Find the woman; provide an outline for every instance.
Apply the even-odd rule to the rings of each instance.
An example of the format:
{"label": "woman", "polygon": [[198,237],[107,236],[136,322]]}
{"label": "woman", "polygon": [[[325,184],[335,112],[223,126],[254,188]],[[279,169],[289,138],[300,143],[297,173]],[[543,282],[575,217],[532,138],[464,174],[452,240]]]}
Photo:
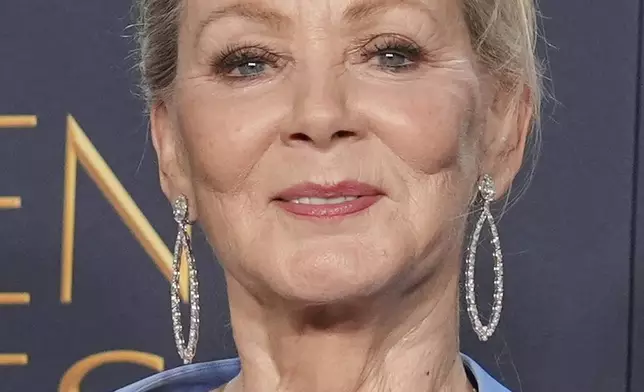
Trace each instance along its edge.
{"label": "woman", "polygon": [[[179,229],[175,261],[184,247],[191,256],[186,226],[198,220],[225,271],[233,331],[240,359],[184,366],[130,385],[120,391],[330,392],[431,391],[485,392],[506,391],[472,360],[458,352],[459,275],[463,258],[466,264],[465,301],[475,331],[481,340],[488,340],[499,320],[503,295],[501,245],[489,210],[490,202],[505,195],[522,163],[526,141],[539,108],[540,88],[535,55],[535,6],[532,0],[192,0],[139,0],[141,68],[149,99],[151,126],[163,191],[174,206]],[[479,234],[485,224],[491,228],[495,262],[495,293],[488,325],[476,306],[474,271]],[[178,262],[171,291],[178,351],[186,364],[193,360],[198,332],[198,299],[195,262],[191,257],[191,328],[188,343],[184,343],[178,310]],[[466,223],[469,214],[476,220],[471,230]]]}

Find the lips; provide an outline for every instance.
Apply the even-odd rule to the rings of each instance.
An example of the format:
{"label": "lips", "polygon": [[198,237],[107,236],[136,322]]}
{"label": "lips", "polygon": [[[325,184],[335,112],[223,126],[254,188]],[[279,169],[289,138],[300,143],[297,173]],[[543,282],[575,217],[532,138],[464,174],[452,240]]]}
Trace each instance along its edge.
{"label": "lips", "polygon": [[382,190],[369,184],[353,181],[345,181],[331,186],[312,183],[303,183],[289,188],[279,193],[275,199],[279,207],[298,216],[316,218],[327,218],[348,216],[367,209],[376,203],[385,194]]}

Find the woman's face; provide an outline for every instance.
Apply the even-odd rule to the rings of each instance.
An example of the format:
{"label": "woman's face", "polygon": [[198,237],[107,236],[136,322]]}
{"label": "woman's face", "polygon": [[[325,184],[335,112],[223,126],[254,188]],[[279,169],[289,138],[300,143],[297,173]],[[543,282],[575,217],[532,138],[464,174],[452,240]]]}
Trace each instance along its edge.
{"label": "woman's face", "polygon": [[498,139],[488,135],[493,115],[494,86],[477,64],[459,2],[448,0],[384,0],[360,1],[338,0],[185,0],[180,25],[176,82],[170,99],[154,108],[152,121],[164,189],[171,199],[185,193],[191,204],[193,218],[198,218],[227,273],[256,295],[269,293],[306,302],[324,303],[370,295],[387,290],[404,290],[445,262],[454,263],[459,254],[464,221],[478,176],[486,169],[485,140]]}

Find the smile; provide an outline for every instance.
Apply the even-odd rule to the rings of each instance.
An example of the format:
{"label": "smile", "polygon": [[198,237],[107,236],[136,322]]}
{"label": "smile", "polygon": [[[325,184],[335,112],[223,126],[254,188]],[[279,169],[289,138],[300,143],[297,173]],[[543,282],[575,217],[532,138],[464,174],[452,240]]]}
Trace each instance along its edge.
{"label": "smile", "polygon": [[281,209],[301,217],[324,218],[345,217],[368,209],[384,196],[384,192],[377,188],[368,184],[352,181],[346,181],[335,185],[329,186],[310,183],[304,183],[296,185],[281,192],[274,200]]}
{"label": "smile", "polygon": [[290,200],[288,202],[297,204],[318,205],[332,205],[345,203],[351,201],[358,199],[358,197],[354,196],[342,196],[344,197],[326,198],[304,197],[296,199]]}

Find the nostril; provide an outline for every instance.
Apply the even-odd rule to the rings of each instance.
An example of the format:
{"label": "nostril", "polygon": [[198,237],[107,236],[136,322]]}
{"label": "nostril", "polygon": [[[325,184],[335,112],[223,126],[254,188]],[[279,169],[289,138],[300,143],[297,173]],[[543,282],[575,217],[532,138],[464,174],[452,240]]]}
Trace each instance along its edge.
{"label": "nostril", "polygon": [[345,138],[355,136],[355,132],[346,130],[339,130],[341,131],[336,131],[333,136],[335,138]]}
{"label": "nostril", "polygon": [[295,133],[290,136],[290,139],[294,141],[301,141],[308,142],[312,141],[311,137],[310,137],[304,133],[300,133]]}
{"label": "nostril", "polygon": [[294,132],[288,135],[288,142],[298,143],[302,142],[308,144],[310,143],[315,144],[326,144],[335,142],[337,140],[345,139],[350,139],[356,137],[357,133],[353,131],[347,130],[339,130],[332,133],[325,133],[305,132]]}

